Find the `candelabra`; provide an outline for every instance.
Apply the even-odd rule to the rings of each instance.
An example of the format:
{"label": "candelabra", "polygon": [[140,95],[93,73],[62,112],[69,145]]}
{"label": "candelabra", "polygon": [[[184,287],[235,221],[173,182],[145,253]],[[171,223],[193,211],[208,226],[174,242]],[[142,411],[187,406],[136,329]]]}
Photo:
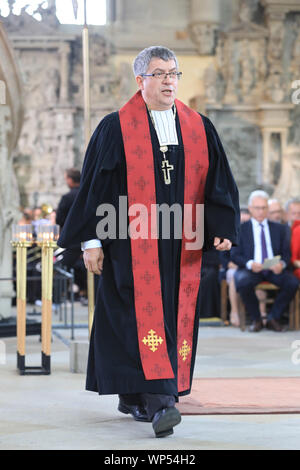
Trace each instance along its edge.
{"label": "candelabra", "polygon": [[26,295],[27,273],[27,248],[34,244],[31,225],[13,226],[12,244],[16,249],[16,273],[17,295],[17,366],[21,375],[30,374],[43,374],[47,375],[51,373],[51,338],[52,316],[52,300],[53,278],[53,251],[57,246],[56,242],[59,234],[59,227],[56,225],[45,225],[37,226],[37,236],[36,241],[37,245],[41,247],[42,283],[42,310],[41,333],[42,346],[41,351],[41,366],[35,367],[25,367],[26,341]]}
{"label": "candelabra", "polygon": [[57,246],[56,241],[58,240],[59,232],[59,225],[39,225],[37,229],[37,243],[41,248],[42,281],[42,324],[41,335],[42,349],[41,353],[42,369],[46,375],[51,373],[51,342],[52,320],[52,302],[53,280],[53,251]]}

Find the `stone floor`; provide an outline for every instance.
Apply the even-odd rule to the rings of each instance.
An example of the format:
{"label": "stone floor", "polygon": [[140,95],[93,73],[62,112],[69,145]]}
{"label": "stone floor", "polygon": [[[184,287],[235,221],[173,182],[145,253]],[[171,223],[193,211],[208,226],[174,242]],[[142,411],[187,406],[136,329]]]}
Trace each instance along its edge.
{"label": "stone floor", "polygon": [[[117,396],[101,396],[84,390],[85,374],[74,374],[69,371],[69,350],[70,330],[58,329],[59,321],[54,315],[53,322],[56,326],[54,330],[52,348],[52,374],[48,376],[19,376],[16,370],[16,338],[5,338],[0,345],[7,352],[0,362],[0,449],[47,449],[51,450],[74,449],[100,449],[111,450],[134,449],[153,450],[252,449],[300,449],[300,415],[257,415],[183,416],[182,422],[175,430],[174,435],[164,439],[155,439],[150,423],[138,423],[116,411]],[[200,327],[198,350],[194,377],[256,377],[260,376],[291,377],[300,376],[300,364],[292,360],[294,341],[300,339],[299,332],[276,333],[265,330],[257,334],[242,332],[232,327]],[[28,336],[27,341],[27,365],[38,365],[40,358],[40,345],[38,336]],[[86,309],[76,305],[76,323],[86,323]],[[87,328],[75,329],[75,339],[87,339]]]}

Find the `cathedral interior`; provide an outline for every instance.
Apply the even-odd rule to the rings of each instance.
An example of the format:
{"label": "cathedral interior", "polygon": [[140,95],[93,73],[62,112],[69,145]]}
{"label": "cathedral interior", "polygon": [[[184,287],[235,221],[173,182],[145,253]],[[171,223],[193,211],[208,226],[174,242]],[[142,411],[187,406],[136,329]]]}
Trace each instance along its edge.
{"label": "cathedral interior", "polygon": [[[119,346],[137,344],[135,320],[130,323],[134,307],[115,308],[112,302],[107,319],[101,314],[98,329],[106,340],[90,341],[97,277],[86,270],[81,241],[96,242],[88,237],[77,243],[77,251],[84,287],[82,296],[72,269],[58,262],[56,239],[49,232],[60,223],[50,218],[67,192],[66,169],[81,170],[89,137],[106,115],[120,109],[138,90],[131,65],[138,53],[149,46],[165,46],[175,52],[182,77],[178,85],[177,98],[194,110],[209,118],[218,132],[239,191],[240,205],[246,212],[249,193],[261,189],[283,208],[290,200],[300,202],[300,0],[0,0],[0,381],[0,448],[12,450],[81,449],[124,449],[127,455],[131,448],[155,451],[185,449],[232,450],[299,449],[300,409],[299,403],[300,327],[300,288],[288,298],[283,327],[268,331],[267,309],[273,309],[278,293],[286,295],[288,284],[276,285],[261,280],[255,293],[262,307],[259,329],[246,331],[247,312],[235,290],[236,310],[229,311],[236,266],[226,261],[227,272],[220,278],[222,267],[216,249],[206,251],[206,274],[198,267],[197,277],[203,288],[201,324],[199,347],[195,364],[196,400],[182,402],[183,425],[173,440],[155,440],[149,420],[136,426],[135,421],[146,421],[125,408],[118,413],[114,395],[85,394],[84,387],[89,344],[98,344],[100,353],[120,372],[122,368],[120,358],[110,353],[112,338],[121,338],[114,350],[126,351]],[[262,263],[276,260],[276,264],[260,267],[263,273],[281,264],[279,275],[289,264],[268,255],[264,234],[261,244]],[[40,243],[38,230],[34,231],[34,209],[47,211],[45,237]],[[95,21],[74,21],[80,8],[91,3],[99,6],[99,13],[94,9]],[[115,272],[111,266],[123,267],[127,277],[129,271],[122,247],[116,257],[107,257],[112,279]],[[143,341],[153,353],[164,340],[151,329]],[[130,284],[121,279],[110,298],[119,299],[122,287],[130,300],[135,298]],[[132,265],[159,266],[158,257],[150,259],[140,250],[138,259],[130,258]],[[191,322],[186,312],[192,303],[190,298],[178,306],[185,315],[175,327]],[[289,228],[273,223],[289,251]],[[158,289],[143,286],[135,297],[157,297]],[[123,355],[138,372],[140,360],[128,349]],[[59,8],[71,8],[72,20],[60,21]],[[184,337],[179,353],[185,361],[191,349]],[[175,257],[172,253],[165,264],[173,274]],[[230,245],[229,235],[215,234],[218,241]],[[227,194],[217,201],[224,214],[224,200],[233,184],[227,184]],[[27,340],[26,360],[31,378],[18,377],[25,374],[25,344]],[[214,214],[213,218],[223,229],[227,220]],[[95,170],[96,185],[88,185],[91,193],[101,187]],[[44,380],[37,375],[50,375],[50,358],[55,372]],[[83,213],[89,212],[88,198],[84,196]],[[103,326],[111,324],[113,335],[106,335]],[[101,283],[106,295],[112,282]],[[121,388],[132,380],[129,372],[123,381]],[[190,343],[196,351],[197,341],[191,335]],[[184,282],[189,283],[191,275],[185,270]],[[162,71],[161,77],[171,76],[170,69]],[[173,292],[164,278],[165,292]],[[131,402],[130,409],[140,409],[140,405]],[[26,209],[31,211],[30,222],[26,221]],[[268,202],[256,210],[269,210]],[[189,268],[193,262],[193,256],[184,263]],[[148,314],[151,319],[153,308],[149,302]],[[300,278],[300,261],[297,257],[297,270]],[[239,227],[237,209],[234,224]],[[116,181],[126,182],[126,174]],[[300,224],[300,211],[294,220]],[[106,13],[100,22],[100,10]],[[211,305],[202,307],[207,298]],[[37,228],[43,215],[39,212]],[[88,226],[82,216],[81,225]],[[90,98],[87,102],[87,83]],[[13,334],[5,335],[13,327]]]}
{"label": "cathedral interior", "polygon": [[[242,204],[246,203],[248,192],[257,187],[268,190],[271,196],[282,200],[299,195],[300,130],[299,126],[300,108],[297,104],[297,82],[300,78],[300,1],[256,0],[165,0],[161,6],[159,0],[115,0],[107,2],[106,25],[90,26],[90,83],[92,100],[91,119],[93,130],[104,115],[120,108],[136,90],[132,67],[132,61],[138,52],[154,42],[165,45],[176,52],[184,79],[180,83],[178,98],[210,118],[219,132],[240,191]],[[21,206],[45,203],[55,206],[64,190],[63,172],[66,167],[81,167],[85,151],[83,124],[82,26],[60,24],[55,14],[55,2],[48,2],[48,8],[40,7],[41,21],[27,13],[25,7],[18,16],[12,12],[14,2],[10,2],[10,14],[1,18],[1,31],[13,52],[20,96],[10,104],[13,95],[12,85],[1,69],[1,77],[6,83],[9,99],[1,114],[1,133],[3,137],[2,158],[5,146],[10,149],[8,157],[11,161]],[[11,127],[16,137],[13,146],[3,128]],[[17,111],[19,99],[23,114]]]}
{"label": "cathedral interior", "polygon": [[[178,98],[197,111],[209,117],[218,131],[239,189],[241,205],[245,205],[250,192],[255,189],[263,189],[283,204],[291,197],[299,197],[300,190],[300,0],[151,0],[106,0],[106,22],[101,25],[88,25],[91,108],[91,133],[105,115],[120,108],[137,91],[131,63],[139,51],[150,45],[164,45],[175,51],[183,77],[179,86]],[[82,24],[60,24],[56,14],[57,1],[40,2],[33,16],[26,5],[16,14],[15,1],[1,2],[0,19],[0,149],[1,169],[0,190],[1,198],[0,215],[1,252],[8,242],[11,224],[20,218],[20,208],[38,206],[48,204],[55,208],[66,189],[64,174],[66,168],[81,167],[85,153]],[[4,3],[9,11],[4,14]]]}

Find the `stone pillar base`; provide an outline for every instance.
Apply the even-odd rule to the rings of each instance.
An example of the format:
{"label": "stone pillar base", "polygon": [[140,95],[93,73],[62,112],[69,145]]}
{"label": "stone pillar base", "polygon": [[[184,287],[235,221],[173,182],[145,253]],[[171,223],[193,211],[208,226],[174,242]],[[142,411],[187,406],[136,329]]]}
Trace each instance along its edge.
{"label": "stone pillar base", "polygon": [[73,373],[86,373],[89,347],[89,340],[75,340],[70,342],[70,371]]}

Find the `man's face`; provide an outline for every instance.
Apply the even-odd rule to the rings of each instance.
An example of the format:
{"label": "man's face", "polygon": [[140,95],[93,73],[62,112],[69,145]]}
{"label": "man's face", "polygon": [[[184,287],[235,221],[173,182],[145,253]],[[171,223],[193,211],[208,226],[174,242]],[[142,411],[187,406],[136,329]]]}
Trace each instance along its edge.
{"label": "man's face", "polygon": [[71,178],[70,179],[66,173],[65,172],[64,178],[67,185],[70,189],[72,188],[73,184],[73,182]]}
{"label": "man's face", "polygon": [[289,206],[289,208],[287,214],[287,220],[292,223],[297,220],[300,220],[300,203],[291,203]]}
{"label": "man's face", "polygon": [[40,208],[36,208],[34,211],[33,215],[34,219],[35,220],[39,220],[42,216],[42,210]]}
{"label": "man's face", "polygon": [[[136,80],[140,90],[142,91],[142,95],[149,108],[155,110],[166,110],[171,108],[176,97],[178,82],[178,78],[174,79],[170,78],[170,76],[165,76],[161,79],[154,77],[145,77],[137,76]],[[150,63],[146,73],[151,74],[155,72],[164,72],[166,73],[176,71],[176,65],[174,60],[165,61],[159,58],[153,58]]]}
{"label": "man's face", "polygon": [[243,223],[250,220],[251,216],[248,212],[245,212],[241,211],[240,214],[240,223]]}
{"label": "man's face", "polygon": [[283,212],[281,206],[279,202],[274,202],[268,205],[268,219],[271,221],[277,222],[281,222],[282,220],[282,216]]}
{"label": "man's face", "polygon": [[268,211],[268,203],[266,199],[259,197],[255,197],[252,201],[251,205],[248,208],[250,213],[252,217],[260,223],[267,217]]}

